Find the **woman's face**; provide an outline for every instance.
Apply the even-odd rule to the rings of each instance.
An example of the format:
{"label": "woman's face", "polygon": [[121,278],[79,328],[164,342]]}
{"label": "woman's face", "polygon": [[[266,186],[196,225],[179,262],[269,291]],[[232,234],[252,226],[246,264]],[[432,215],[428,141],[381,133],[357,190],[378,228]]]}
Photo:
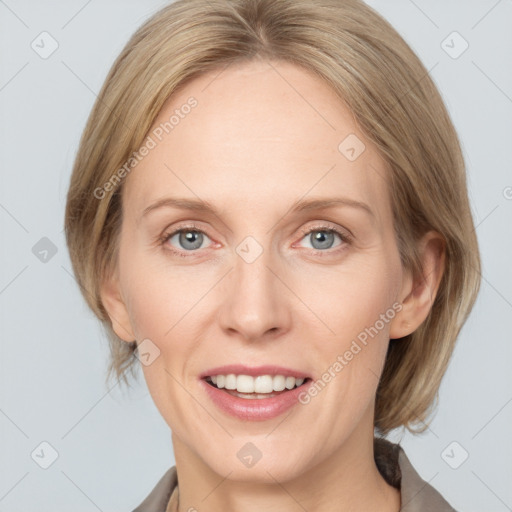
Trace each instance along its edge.
{"label": "woman's face", "polygon": [[[253,61],[206,74],[187,84],[165,104],[149,134],[153,142],[145,141],[148,149],[124,182],[123,216],[117,273],[120,304],[113,314],[116,331],[124,340],[141,342],[142,366],[151,395],[172,431],[176,457],[185,457],[220,475],[240,480],[285,481],[345,452],[352,443],[372,440],[375,393],[393,326],[398,317],[404,276],[394,235],[387,169],[372,145],[362,135],[349,112],[325,84],[304,70],[283,62],[264,63]],[[233,391],[214,389],[205,377],[214,375],[271,375],[260,378],[217,377],[217,383],[247,391],[256,384],[259,398],[235,397]],[[298,390],[284,390],[270,398],[266,391],[299,384],[293,377],[307,378]]]}

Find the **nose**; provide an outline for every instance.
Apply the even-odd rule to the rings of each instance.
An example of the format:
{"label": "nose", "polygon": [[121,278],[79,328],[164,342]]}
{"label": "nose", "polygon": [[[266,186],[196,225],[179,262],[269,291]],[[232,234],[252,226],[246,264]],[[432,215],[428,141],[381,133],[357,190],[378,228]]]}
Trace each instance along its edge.
{"label": "nose", "polygon": [[272,263],[269,251],[264,250],[258,258],[251,262],[235,253],[234,260],[234,267],[224,281],[221,293],[223,298],[218,317],[221,327],[225,333],[231,336],[237,335],[242,339],[249,341],[255,341],[278,336],[289,330],[291,322],[291,293],[282,281],[286,281]]}

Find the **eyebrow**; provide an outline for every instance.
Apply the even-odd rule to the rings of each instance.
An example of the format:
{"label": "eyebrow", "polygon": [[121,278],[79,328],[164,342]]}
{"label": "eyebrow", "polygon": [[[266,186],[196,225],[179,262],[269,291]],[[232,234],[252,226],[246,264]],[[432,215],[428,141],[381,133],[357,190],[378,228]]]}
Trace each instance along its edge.
{"label": "eyebrow", "polygon": [[[362,210],[375,219],[374,212],[366,203],[348,198],[338,197],[328,197],[330,198],[304,199],[296,201],[287,212],[297,212],[326,209],[338,206],[346,206]],[[151,212],[164,207],[187,210],[212,214],[219,217],[219,211],[208,201],[199,199],[183,198],[175,198],[169,197],[160,199],[155,202],[144,209],[142,214],[141,219]]]}

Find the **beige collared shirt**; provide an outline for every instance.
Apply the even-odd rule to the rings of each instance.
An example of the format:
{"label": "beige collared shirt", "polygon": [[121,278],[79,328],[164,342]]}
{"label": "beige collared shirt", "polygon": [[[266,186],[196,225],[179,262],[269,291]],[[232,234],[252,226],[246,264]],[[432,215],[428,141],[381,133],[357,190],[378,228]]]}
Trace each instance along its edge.
{"label": "beige collared shirt", "polygon": [[[411,464],[400,445],[391,443],[383,439],[375,438],[375,458],[378,469],[387,482],[400,490],[401,494],[401,512],[455,512],[454,508],[441,496],[439,492],[422,479]],[[176,466],[172,466],[164,475],[146,498],[133,512],[177,512],[179,495]]]}

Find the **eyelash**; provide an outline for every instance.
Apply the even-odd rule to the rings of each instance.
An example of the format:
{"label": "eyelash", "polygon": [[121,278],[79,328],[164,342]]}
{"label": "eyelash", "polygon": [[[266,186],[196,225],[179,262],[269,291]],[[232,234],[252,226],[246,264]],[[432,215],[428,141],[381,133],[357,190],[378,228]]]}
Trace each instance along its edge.
{"label": "eyelash", "polygon": [[[322,257],[326,255],[326,253],[330,255],[335,254],[345,249],[345,246],[351,244],[353,240],[352,236],[342,232],[335,228],[329,225],[320,225],[309,228],[302,228],[301,231],[302,238],[314,232],[322,232],[333,233],[339,236],[342,242],[339,246],[333,250],[329,249],[323,250],[315,249],[311,249],[315,255]],[[165,232],[159,239],[160,244],[163,245],[167,243],[173,236],[181,232],[194,231],[208,236],[206,232],[194,224],[192,223],[186,226],[182,226],[170,232]],[[182,257],[189,257],[193,254],[187,254],[182,251],[180,251],[169,245],[169,249],[172,253]],[[193,253],[198,251],[189,251]]]}

